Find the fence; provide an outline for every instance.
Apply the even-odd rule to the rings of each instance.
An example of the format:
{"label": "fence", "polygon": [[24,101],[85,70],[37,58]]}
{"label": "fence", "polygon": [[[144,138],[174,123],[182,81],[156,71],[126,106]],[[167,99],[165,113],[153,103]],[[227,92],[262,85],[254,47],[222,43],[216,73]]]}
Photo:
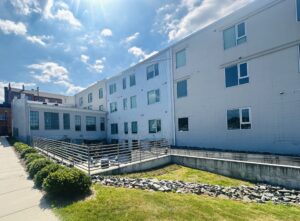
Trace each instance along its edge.
{"label": "fence", "polygon": [[61,141],[38,137],[33,137],[31,140],[32,146],[48,157],[60,162],[61,163],[74,166],[86,172],[90,175],[95,174],[105,169],[122,166],[121,165],[140,161],[153,158],[157,158],[161,156],[170,154],[170,146],[165,139],[152,141],[138,141],[131,144],[127,143],[114,144],[102,145],[104,144],[84,145],[80,145]]}

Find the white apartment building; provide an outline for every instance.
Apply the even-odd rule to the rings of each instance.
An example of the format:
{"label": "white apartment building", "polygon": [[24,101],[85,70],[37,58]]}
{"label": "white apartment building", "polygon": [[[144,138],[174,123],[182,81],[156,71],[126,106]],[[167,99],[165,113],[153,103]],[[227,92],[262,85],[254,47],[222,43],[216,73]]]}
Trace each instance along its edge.
{"label": "white apartment building", "polygon": [[[97,121],[106,116],[104,124],[105,132],[97,130],[90,134],[85,131],[65,135],[70,136],[74,135],[88,138],[106,138],[110,142],[134,142],[138,140],[166,138],[172,145],[178,146],[212,148],[243,151],[253,151],[292,154],[300,154],[300,28],[300,0],[265,0],[255,2],[194,33],[162,51],[115,76],[100,81],[74,96],[73,101],[77,111],[91,111],[84,114],[95,114]],[[51,131],[41,131],[41,135],[48,136],[52,135]]]}

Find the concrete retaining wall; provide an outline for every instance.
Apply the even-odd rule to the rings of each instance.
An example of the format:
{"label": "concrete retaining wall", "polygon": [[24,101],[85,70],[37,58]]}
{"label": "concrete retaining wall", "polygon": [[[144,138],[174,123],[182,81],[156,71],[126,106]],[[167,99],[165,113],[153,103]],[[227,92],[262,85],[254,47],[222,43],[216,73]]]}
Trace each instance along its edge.
{"label": "concrete retaining wall", "polygon": [[261,183],[267,183],[273,185],[277,185],[282,186],[288,188],[300,189],[300,167],[281,165],[264,164],[264,163],[247,162],[231,160],[210,158],[172,155],[172,162],[181,165],[197,169],[199,169],[219,174],[230,177]]}

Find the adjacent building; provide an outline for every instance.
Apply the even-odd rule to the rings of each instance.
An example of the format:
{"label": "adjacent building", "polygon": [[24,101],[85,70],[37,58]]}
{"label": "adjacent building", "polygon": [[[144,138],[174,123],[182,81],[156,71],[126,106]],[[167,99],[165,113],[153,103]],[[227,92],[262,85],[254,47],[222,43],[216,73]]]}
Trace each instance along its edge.
{"label": "adjacent building", "polygon": [[[34,131],[28,127],[23,136],[56,136],[56,134],[74,139],[80,137],[86,139],[106,139],[110,142],[134,142],[147,139],[153,140],[165,138],[173,145],[178,146],[212,148],[243,151],[254,151],[293,154],[300,154],[300,0],[267,0],[255,2],[194,33],[162,51],[115,76],[100,81],[72,97],[62,99],[62,105],[67,104],[72,105],[69,109],[60,105],[52,107],[54,112],[58,112],[59,128],[55,127],[56,132],[45,129],[48,115],[44,106],[29,98],[25,101],[16,100],[16,107],[19,101],[26,108],[19,111],[28,113],[24,118],[28,120],[39,119],[39,129]],[[76,113],[80,113],[82,122],[88,123],[87,116],[96,117],[96,130],[91,133],[86,130],[80,132],[72,131],[68,132],[63,129],[63,112],[70,113],[70,129],[76,128]],[[40,111],[39,116],[30,118],[30,111]],[[99,125],[104,125],[103,132]],[[83,124],[82,128],[88,129]],[[24,125],[32,125],[28,122]]]}

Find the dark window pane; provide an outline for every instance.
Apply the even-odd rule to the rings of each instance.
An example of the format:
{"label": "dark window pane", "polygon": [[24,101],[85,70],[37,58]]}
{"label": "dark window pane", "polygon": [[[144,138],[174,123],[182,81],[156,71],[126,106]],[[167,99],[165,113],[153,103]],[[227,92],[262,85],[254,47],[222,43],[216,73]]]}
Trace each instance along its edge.
{"label": "dark window pane", "polygon": [[134,122],[132,122],[131,125],[131,129],[133,134],[137,134],[138,130],[138,126],[136,121]]}
{"label": "dark window pane", "polygon": [[241,37],[245,35],[245,23],[242,23],[237,26],[238,32],[238,37]]}
{"label": "dark window pane", "polygon": [[96,117],[87,116],[86,119],[86,131],[96,131]]}
{"label": "dark window pane", "polygon": [[178,121],[178,127],[179,131],[188,131],[189,129],[188,122],[188,118],[179,118]]}
{"label": "dark window pane", "polygon": [[111,124],[111,134],[118,134],[118,124]]}
{"label": "dark window pane", "polygon": [[128,134],[128,123],[126,121],[124,124],[124,133],[127,134]]}
{"label": "dark window pane", "polygon": [[300,21],[300,0],[297,0],[297,21]]}
{"label": "dark window pane", "polygon": [[[39,112],[37,111],[30,111],[30,129],[33,130],[39,130]],[[6,116],[4,114],[3,119],[6,120]]]}
{"label": "dark window pane", "polygon": [[244,64],[240,64],[240,77],[243,77],[248,76],[247,67],[247,63],[242,63]]}
{"label": "dark window pane", "polygon": [[244,84],[249,83],[249,77],[245,78],[239,79],[239,84]]}
{"label": "dark window pane", "polygon": [[44,112],[44,118],[45,126],[45,130],[58,130],[59,128],[59,114],[57,113],[48,112]]}
{"label": "dark window pane", "polygon": [[251,124],[242,124],[241,127],[241,129],[251,129]]}
{"label": "dark window pane", "polygon": [[247,122],[245,123],[250,122],[250,116],[249,109],[242,109],[242,122]]}
{"label": "dark window pane", "polygon": [[77,115],[75,117],[75,131],[81,131],[81,116]]}
{"label": "dark window pane", "polygon": [[65,130],[69,130],[70,128],[70,114],[64,113],[63,116],[64,128]]}
{"label": "dark window pane", "polygon": [[225,68],[225,70],[226,86],[227,87],[229,87],[238,85],[238,70],[237,65],[231,67]]}
{"label": "dark window pane", "polygon": [[157,65],[156,63],[154,67],[155,69],[155,76],[158,76],[159,74],[159,67],[158,62]]}
{"label": "dark window pane", "polygon": [[177,82],[177,98],[183,97],[187,96],[187,80],[185,80]]}
{"label": "dark window pane", "polygon": [[240,129],[240,122],[239,109],[236,109],[232,110],[228,110],[227,113],[227,117],[228,129],[231,130],[236,129]]}

